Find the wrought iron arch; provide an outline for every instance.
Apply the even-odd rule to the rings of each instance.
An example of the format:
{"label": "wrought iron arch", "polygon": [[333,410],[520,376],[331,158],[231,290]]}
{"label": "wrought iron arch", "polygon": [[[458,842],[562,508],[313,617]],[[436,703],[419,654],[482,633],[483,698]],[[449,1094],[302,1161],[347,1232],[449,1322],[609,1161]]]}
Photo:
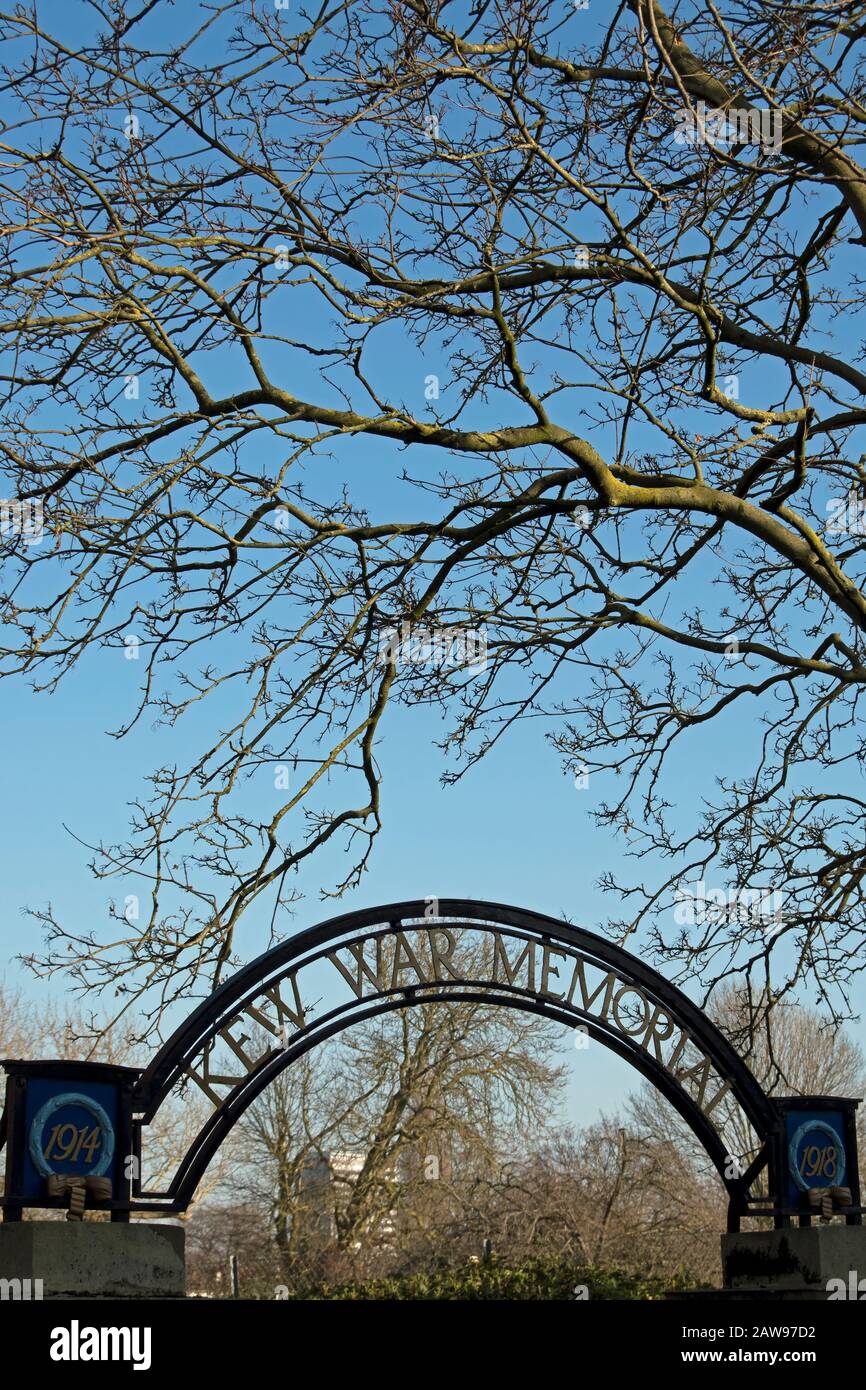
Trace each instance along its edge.
{"label": "wrought iron arch", "polygon": [[[135,1086],[132,1101],[138,1153],[148,1125],[175,1087],[195,1081],[213,1101],[215,1109],[182,1158],[166,1191],[150,1193],[134,1182],[130,1210],[176,1212],[186,1209],[209,1163],[246,1109],[285,1068],[316,1046],[358,1022],[397,1010],[434,1003],[474,1002],[515,1008],[579,1028],[626,1060],[659,1090],[689,1125],[716,1168],[729,1196],[729,1229],[738,1229],[740,1216],[774,1206],[780,1114],[734,1048],[692,1000],[644,962],[596,934],[532,911],[486,902],[442,898],[435,903],[436,916],[429,916],[432,899],[411,901],[344,914],[309,929],[259,956],[226,981],[198,1006],[164,1044]],[[711,1115],[723,1095],[730,1095],[747,1118],[758,1140],[758,1154],[745,1172],[738,1171]],[[355,997],[308,1020],[299,987],[300,972],[326,963],[336,965]],[[447,974],[448,953],[440,943],[466,931],[491,940],[492,968],[462,978]],[[246,1017],[264,1026],[280,1040],[261,1057],[249,1058],[231,1031]],[[241,1076],[210,1073],[208,1060],[219,1045],[230,1047],[246,1068]],[[624,1027],[618,1001],[630,992],[642,1003],[642,1020],[637,1029]],[[565,983],[554,960],[573,962],[571,992],[551,988],[552,979]],[[770,1198],[751,1197],[753,1182],[765,1166],[769,1166]],[[402,953],[405,958],[386,980],[379,963]],[[604,977],[590,997],[586,968]],[[713,1097],[704,1097],[712,1075],[722,1084]],[[507,942],[523,950],[516,965],[508,956]],[[675,1057],[665,1056],[663,1044],[673,1040]],[[288,1004],[280,991],[288,983],[293,995]],[[422,963],[421,942],[427,942],[429,960]],[[345,955],[358,969],[355,982]],[[290,1034],[283,1024],[288,1017],[294,1026]],[[526,983],[518,978],[525,961]],[[592,1008],[604,988],[601,1006]],[[391,942],[390,958],[381,948]],[[536,967],[542,961],[540,986]],[[580,1003],[573,1000],[579,983]],[[373,962],[364,954],[372,946]]]}

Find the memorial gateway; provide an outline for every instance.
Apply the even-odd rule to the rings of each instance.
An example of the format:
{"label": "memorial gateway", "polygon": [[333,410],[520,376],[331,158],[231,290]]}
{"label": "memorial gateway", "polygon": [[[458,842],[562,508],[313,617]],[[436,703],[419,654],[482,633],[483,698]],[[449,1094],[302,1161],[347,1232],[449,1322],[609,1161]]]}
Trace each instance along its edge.
{"label": "memorial gateway", "polygon": [[[100,1063],[6,1059],[7,1087],[0,1140],[6,1152],[0,1277],[45,1279],[47,1296],[64,1291],[65,1241],[106,1247],[89,1258],[91,1288],[73,1290],[94,1295],[116,1292],[118,1278],[141,1296],[183,1293],[183,1232],[172,1226],[130,1222],[130,1217],[185,1212],[209,1163],[247,1108],[279,1074],[311,1049],[363,1019],[428,1003],[470,1001],[521,1010],[563,1023],[623,1057],[674,1106],[703,1146],[727,1192],[728,1218],[722,1246],[726,1290],[760,1290],[784,1297],[827,1297],[828,1280],[847,1279],[863,1239],[855,1126],[856,1099],[831,1096],[769,1097],[719,1030],[687,996],[634,956],[591,932],[534,912],[497,904],[444,898],[413,901],[349,913],[303,931],[240,969],[192,1011],[143,1070]],[[146,1171],[149,1125],[171,1095],[192,1085],[207,1098],[211,1112],[163,1190],[150,1190],[140,1174]],[[86,1209],[111,1213],[110,1223],[20,1221],[24,1209],[55,1207],[79,1219]],[[733,1150],[725,1128],[735,1110],[747,1121],[755,1139],[747,1165]],[[740,1232],[745,1218],[764,1218],[765,1229]],[[271,1042],[264,1051],[253,1049],[253,1032]]]}

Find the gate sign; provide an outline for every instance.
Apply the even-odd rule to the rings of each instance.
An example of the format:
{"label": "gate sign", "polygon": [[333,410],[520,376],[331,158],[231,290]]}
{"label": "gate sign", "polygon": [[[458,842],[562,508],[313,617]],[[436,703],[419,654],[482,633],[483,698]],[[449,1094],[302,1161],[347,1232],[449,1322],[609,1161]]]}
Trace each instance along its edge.
{"label": "gate sign", "polygon": [[852,1130],[853,1112],[837,1099],[833,1105],[814,1106],[808,1103],[789,1100],[785,1110],[785,1135],[787,1154],[787,1181],[789,1206],[802,1209],[806,1206],[805,1195],[809,1190],[856,1186],[856,1158],[852,1169]]}
{"label": "gate sign", "polygon": [[[30,1158],[37,1171],[44,1176],[55,1174],[90,1176],[102,1176],[109,1172],[114,1155],[115,1139],[115,1125],[106,1110],[93,1093],[96,1088],[90,1086],[88,1094],[83,1091],[56,1091],[50,1094],[30,1121],[28,1128],[28,1146]],[[39,1084],[35,1083],[30,1089],[38,1094]]]}
{"label": "gate sign", "polygon": [[35,1077],[29,1080],[24,1120],[26,1140],[23,1180],[23,1195],[34,1196],[45,1192],[45,1179],[52,1174],[86,1176],[112,1176],[117,1124],[117,1092],[114,1086],[86,1080],[76,1081],[71,1086],[66,1078],[42,1079]]}
{"label": "gate sign", "polygon": [[6,1061],[7,1099],[5,1115],[9,1144],[4,1207],[14,1215],[22,1206],[57,1206],[60,1200],[48,1196],[47,1181],[53,1176],[98,1177],[111,1181],[112,1198],[102,1206],[120,1206],[124,1155],[131,1153],[129,1115],[132,1091],[139,1069],[97,1063],[56,1061],[40,1062]]}

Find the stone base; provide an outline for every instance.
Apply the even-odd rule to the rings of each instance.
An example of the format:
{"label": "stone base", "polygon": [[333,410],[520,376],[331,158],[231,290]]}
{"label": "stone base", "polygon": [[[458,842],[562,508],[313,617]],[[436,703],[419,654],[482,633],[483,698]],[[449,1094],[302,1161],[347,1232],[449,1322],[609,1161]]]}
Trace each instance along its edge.
{"label": "stone base", "polygon": [[[840,1224],[723,1235],[721,1239],[723,1275],[725,1289],[735,1293],[771,1294],[792,1297],[856,1297],[859,1280],[864,1280],[862,1292],[866,1296],[866,1226],[849,1226]],[[831,1280],[842,1280],[848,1293],[839,1293],[839,1285],[827,1287]]]}
{"label": "stone base", "polygon": [[185,1296],[184,1227],[146,1222],[114,1223],[113,1222],[23,1221],[0,1223],[0,1298],[176,1298]]}

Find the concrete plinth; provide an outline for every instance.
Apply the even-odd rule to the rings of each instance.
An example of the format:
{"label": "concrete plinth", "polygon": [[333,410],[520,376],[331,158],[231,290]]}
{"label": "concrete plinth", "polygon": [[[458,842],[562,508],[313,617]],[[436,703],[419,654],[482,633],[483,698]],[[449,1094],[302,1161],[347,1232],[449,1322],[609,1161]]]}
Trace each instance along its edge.
{"label": "concrete plinth", "polygon": [[116,1223],[81,1221],[24,1221],[0,1223],[0,1281],[30,1281],[30,1285],[0,1284],[4,1297],[83,1298],[176,1298],[185,1296],[184,1228],[147,1222]]}
{"label": "concrete plinth", "polygon": [[864,1280],[863,1292],[866,1296],[866,1226],[830,1225],[792,1228],[778,1230],[723,1235],[721,1239],[724,1285],[728,1290],[794,1297],[829,1297],[834,1288],[827,1289],[831,1280],[843,1280],[846,1288],[855,1290],[841,1297],[856,1297],[859,1280]]}

